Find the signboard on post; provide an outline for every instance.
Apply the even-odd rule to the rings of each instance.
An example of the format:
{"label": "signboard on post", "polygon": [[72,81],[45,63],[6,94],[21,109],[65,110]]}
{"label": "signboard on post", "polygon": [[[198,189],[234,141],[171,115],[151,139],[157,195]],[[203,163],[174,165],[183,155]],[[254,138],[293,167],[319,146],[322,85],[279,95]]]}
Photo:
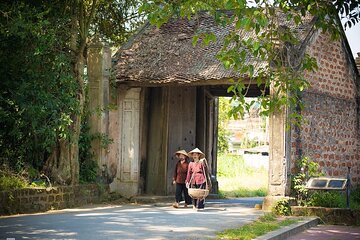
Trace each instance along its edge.
{"label": "signboard on post", "polygon": [[324,177],[321,177],[317,178],[310,178],[306,185],[307,190],[308,189],[321,190],[345,190],[347,185],[347,179],[343,178],[336,178]]}

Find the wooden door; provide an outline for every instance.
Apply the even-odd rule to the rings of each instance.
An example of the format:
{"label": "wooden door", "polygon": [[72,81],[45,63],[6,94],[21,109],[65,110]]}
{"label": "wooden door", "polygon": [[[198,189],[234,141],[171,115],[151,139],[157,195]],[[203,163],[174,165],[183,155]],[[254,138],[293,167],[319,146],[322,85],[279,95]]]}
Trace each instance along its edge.
{"label": "wooden door", "polygon": [[174,155],[175,152],[182,149],[186,150],[187,152],[195,148],[196,119],[196,87],[171,87],[169,90],[169,124],[168,133],[167,140],[168,138],[167,173],[167,194],[175,194],[175,188],[172,184],[172,180],[177,160]]}
{"label": "wooden door", "polygon": [[139,173],[139,136],[139,91],[129,91],[123,102],[123,106],[122,113],[123,114],[121,127],[122,125],[121,138],[122,141],[121,146],[120,162],[121,168],[120,176],[122,182],[137,182]]}
{"label": "wooden door", "polygon": [[119,101],[119,110],[118,108],[119,116],[119,127],[118,152],[118,168],[116,178],[114,182],[115,186],[114,187],[116,192],[128,197],[137,195],[139,190],[139,169],[140,131],[140,88],[134,88],[126,91]]}

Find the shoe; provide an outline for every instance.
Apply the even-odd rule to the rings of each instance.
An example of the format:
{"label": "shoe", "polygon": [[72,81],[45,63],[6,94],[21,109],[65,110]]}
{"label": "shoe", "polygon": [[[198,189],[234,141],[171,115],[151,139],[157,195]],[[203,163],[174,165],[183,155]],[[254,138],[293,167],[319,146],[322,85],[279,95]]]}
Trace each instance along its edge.
{"label": "shoe", "polygon": [[193,210],[196,210],[197,209],[196,206],[193,206]]}
{"label": "shoe", "polygon": [[179,207],[179,203],[175,202],[177,203],[175,203],[172,205],[174,208],[178,208]]}

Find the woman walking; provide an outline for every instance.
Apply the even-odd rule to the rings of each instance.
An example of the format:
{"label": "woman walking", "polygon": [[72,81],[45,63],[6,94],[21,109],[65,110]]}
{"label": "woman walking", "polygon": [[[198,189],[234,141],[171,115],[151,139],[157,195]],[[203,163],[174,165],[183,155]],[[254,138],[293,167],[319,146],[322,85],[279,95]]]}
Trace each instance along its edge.
{"label": "woman walking", "polygon": [[177,209],[182,198],[183,196],[185,201],[184,208],[185,206],[186,209],[187,205],[191,204],[191,199],[189,195],[188,194],[188,189],[186,188],[185,181],[187,174],[189,164],[188,161],[189,157],[186,151],[184,150],[180,150],[176,152],[175,151],[175,155],[178,160],[178,161],[175,168],[173,179],[173,184],[176,184],[175,202],[172,206]]}
{"label": "woman walking", "polygon": [[[189,155],[193,160],[193,162],[190,162],[188,169],[186,180],[186,184],[192,188],[202,189],[206,189],[209,185],[207,177],[208,176],[208,172],[209,170],[206,162],[205,155],[202,151],[197,148],[194,149],[188,153]],[[193,204],[193,208],[199,210],[203,210],[205,206],[204,202],[204,198],[193,198],[192,202]]]}

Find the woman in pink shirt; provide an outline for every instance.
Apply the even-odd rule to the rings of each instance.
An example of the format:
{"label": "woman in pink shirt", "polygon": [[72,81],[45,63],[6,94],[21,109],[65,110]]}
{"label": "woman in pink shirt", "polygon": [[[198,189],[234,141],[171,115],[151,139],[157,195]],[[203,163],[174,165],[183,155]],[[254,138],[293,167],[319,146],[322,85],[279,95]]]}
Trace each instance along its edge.
{"label": "woman in pink shirt", "polygon": [[[192,188],[195,188],[206,189],[207,185],[207,181],[206,177],[208,171],[205,156],[206,155],[197,148],[196,148],[194,149],[188,153],[189,155],[193,160],[193,162],[190,162],[188,168],[186,180],[186,184]],[[205,205],[204,204],[204,199],[193,199],[193,208],[196,209],[200,210],[204,209]]]}

